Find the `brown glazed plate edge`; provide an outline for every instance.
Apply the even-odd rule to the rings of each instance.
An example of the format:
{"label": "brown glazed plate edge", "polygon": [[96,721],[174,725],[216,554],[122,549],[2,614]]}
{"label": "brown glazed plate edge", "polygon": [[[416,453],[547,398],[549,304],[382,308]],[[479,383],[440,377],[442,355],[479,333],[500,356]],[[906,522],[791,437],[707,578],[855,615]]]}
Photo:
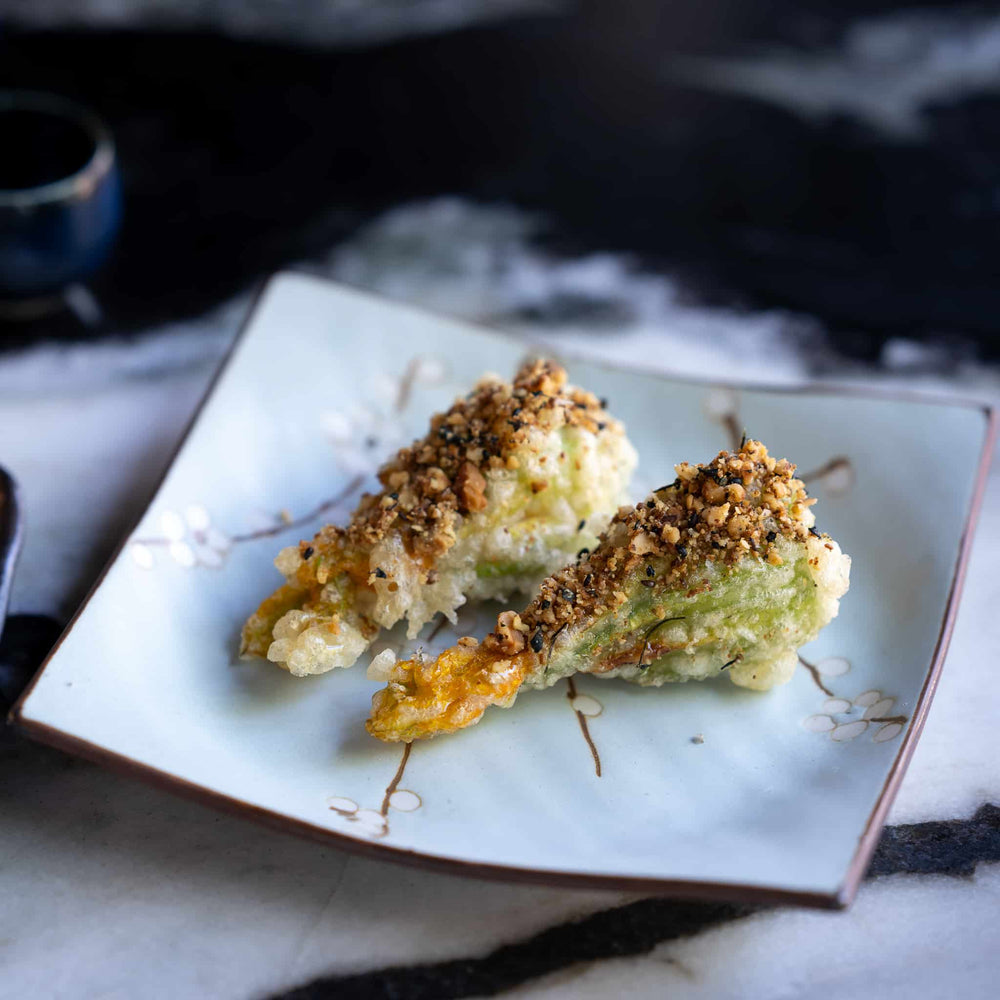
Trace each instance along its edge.
{"label": "brown glazed plate edge", "polygon": [[[763,392],[845,395],[889,401],[954,406],[979,410],[986,423],[983,445],[946,604],[931,663],[906,732],[861,835],[841,886],[831,893],[749,884],[687,879],[662,879],[537,869],[466,861],[364,841],[279,813],[205,787],[24,716],[24,706],[38,680],[105,579],[175,461],[255,317],[259,303],[273,281],[296,272],[279,272],[261,283],[241,325],[135,523],[131,525],[51,651],[8,715],[8,722],[30,738],[193,801],[250,820],[271,829],[294,834],[355,854],[465,877],[566,888],[631,892],[710,901],[732,901],[768,905],[795,905],[826,909],[844,909],[853,901],[875,849],[888,812],[919,740],[950,643],[998,430],[997,412],[988,404],[962,398],[946,398],[904,390],[825,383],[813,385],[772,385],[713,381],[710,385]],[[611,370],[707,385],[703,380],[625,365],[616,365],[565,354],[568,358]],[[328,284],[338,284],[310,275],[295,275]],[[499,337],[505,334],[478,324],[483,331]],[[426,315],[426,309],[402,306]]]}

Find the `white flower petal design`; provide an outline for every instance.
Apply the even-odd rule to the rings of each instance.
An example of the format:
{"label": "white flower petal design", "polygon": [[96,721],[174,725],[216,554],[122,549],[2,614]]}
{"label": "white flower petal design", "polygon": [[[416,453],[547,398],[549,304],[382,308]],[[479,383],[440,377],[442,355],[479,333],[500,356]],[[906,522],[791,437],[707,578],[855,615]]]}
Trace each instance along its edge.
{"label": "white flower petal design", "polygon": [[850,661],[842,657],[829,657],[820,661],[815,665],[821,675],[829,677],[841,676],[846,674],[851,670],[851,665]]}
{"label": "white flower petal design", "polygon": [[829,495],[841,495],[846,493],[854,486],[855,476],[853,467],[849,461],[844,460],[833,466],[822,478],[822,483]]}
{"label": "white flower petal design", "polygon": [[834,697],[827,699],[824,703],[823,710],[830,714],[842,714],[851,710],[851,702],[846,699]]}
{"label": "white flower petal design", "polygon": [[448,367],[445,361],[439,358],[431,356],[421,356],[416,359],[415,381],[419,381],[429,385],[436,385],[444,382],[448,374]]}
{"label": "white flower petal design", "polygon": [[900,734],[903,728],[903,724],[896,722],[888,723],[880,727],[873,736],[873,742],[878,743],[886,742],[894,738]]}
{"label": "white flower petal design", "polygon": [[863,716],[864,719],[870,719],[884,717],[890,713],[895,703],[895,698],[883,698],[868,707]]}
{"label": "white flower petal design", "polygon": [[188,528],[195,532],[204,532],[210,527],[210,516],[205,508],[198,504],[190,504],[185,511],[185,518]]}
{"label": "white flower petal design", "polygon": [[172,558],[180,565],[185,568],[190,568],[196,565],[197,559],[194,551],[188,543],[181,541],[173,541],[169,547],[169,551]]}
{"label": "white flower petal design", "polygon": [[193,547],[197,562],[202,565],[209,568],[217,568],[223,565],[222,553],[206,544],[200,543],[196,543]]}
{"label": "white flower petal design", "polygon": [[321,425],[325,433],[336,443],[345,443],[350,441],[352,430],[352,423],[346,415],[338,411],[327,411],[321,415]]}
{"label": "white flower petal design", "polygon": [[866,708],[875,704],[882,698],[882,692],[876,689],[872,689],[864,692],[854,699],[854,705]]}
{"label": "white flower petal design", "polygon": [[204,534],[205,543],[215,550],[220,553],[227,553],[232,546],[232,542],[230,538],[214,526],[209,526]]}
{"label": "white flower petal design", "polygon": [[411,812],[421,807],[422,801],[418,794],[410,790],[406,789],[396,789],[389,798],[389,805],[394,809],[404,812]]}
{"label": "white flower petal design", "polygon": [[333,796],[327,799],[327,804],[330,809],[344,815],[352,815],[358,811],[358,804],[349,798],[340,796]]}
{"label": "white flower petal design", "polygon": [[729,388],[717,387],[710,390],[706,396],[703,404],[705,413],[710,419],[718,421],[730,416],[735,416],[739,408],[738,397],[735,391]]}
{"label": "white flower petal design", "polygon": [[357,823],[364,834],[373,838],[379,838],[385,836],[388,831],[388,823],[386,818],[378,811],[371,809],[361,808],[348,818]]}
{"label": "white flower petal design", "polygon": [[168,540],[173,542],[180,541],[185,535],[186,531],[184,523],[181,517],[175,511],[167,510],[160,515],[160,525],[162,533]]}
{"label": "white flower petal design", "polygon": [[133,543],[130,547],[131,554],[134,561],[140,568],[148,570],[152,569],[155,562],[155,558],[151,549],[146,545],[142,543]]}
{"label": "white flower petal design", "polygon": [[854,739],[862,734],[868,728],[869,722],[862,720],[845,723],[837,726],[831,733],[831,739],[837,742],[846,742]]}
{"label": "white flower petal design", "polygon": [[400,380],[384,371],[380,371],[372,379],[369,392],[376,399],[393,399],[399,391],[400,385]]}
{"label": "white flower petal design", "polygon": [[807,717],[803,722],[803,726],[808,730],[812,732],[827,732],[833,730],[836,724],[832,718],[828,715],[817,714]]}
{"label": "white flower petal design", "polygon": [[578,694],[569,701],[573,710],[579,712],[586,717],[593,718],[602,714],[603,710],[603,705],[597,699],[585,694]]}

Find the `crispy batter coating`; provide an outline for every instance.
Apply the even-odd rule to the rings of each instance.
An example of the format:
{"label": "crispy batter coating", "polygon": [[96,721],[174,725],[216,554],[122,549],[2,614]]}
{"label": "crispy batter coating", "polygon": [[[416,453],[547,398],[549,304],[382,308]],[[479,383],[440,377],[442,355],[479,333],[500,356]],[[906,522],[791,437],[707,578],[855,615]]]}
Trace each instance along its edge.
{"label": "crispy batter coating", "polygon": [[[565,369],[550,361],[538,360],[523,364],[512,383],[485,378],[467,396],[431,419],[428,433],[388,461],[378,472],[381,491],[363,496],[346,527],[327,525],[314,538],[282,552],[276,563],[288,582],[260,605],[243,629],[241,654],[266,656],[297,674],[315,673],[352,662],[379,630],[406,615],[419,598],[415,591],[438,583],[444,555],[464,556],[465,548],[456,546],[464,523],[467,529],[489,507],[490,485],[510,480],[497,494],[509,496],[521,462],[534,455],[538,444],[563,429],[601,443],[597,449],[617,466],[609,471],[608,494],[619,480],[621,489],[635,459],[622,428],[593,394],[568,385]],[[548,527],[534,514],[540,530],[517,544],[544,543],[544,530],[553,530],[560,515],[550,514]],[[567,479],[565,470],[553,468],[552,479],[557,484]],[[450,593],[443,583],[435,591],[447,603]],[[533,491],[546,490],[548,481],[530,484]],[[420,627],[419,614],[413,613],[410,626]],[[553,564],[549,553],[543,573]],[[607,508],[587,509],[587,516]]]}
{"label": "crispy batter coating", "polygon": [[[692,644],[691,632],[671,638],[668,623],[678,620],[657,614],[657,595],[695,599],[712,587],[705,583],[706,573],[722,581],[739,567],[755,566],[771,577],[789,577],[782,554],[805,558],[811,573],[826,553],[842,561],[827,584],[833,601],[822,606],[820,628],[836,611],[836,601],[846,588],[846,560],[832,542],[812,529],[811,503],[790,462],[773,459],[761,443],[747,440],[736,452],[722,452],[706,466],[677,465],[677,479],[635,507],[621,507],[593,552],[548,577],[524,612],[501,612],[495,630],[479,644],[467,637],[432,662],[419,658],[395,664],[385,689],[376,693],[367,729],[379,739],[408,741],[452,732],[476,723],[489,705],[510,706],[520,686],[544,686],[553,680],[545,676],[558,644],[571,642],[598,621],[624,621],[637,593],[650,595],[652,621],[627,634],[610,636],[591,650],[592,663],[575,662],[570,668],[646,681],[641,673],[656,658]],[[781,680],[780,671],[765,680],[763,667],[748,667],[737,677],[742,664],[729,674],[738,683],[759,688]],[[757,636],[762,643],[773,638],[769,632]],[[720,663],[721,669],[730,668],[735,661]]]}
{"label": "crispy batter coating", "polygon": [[512,384],[493,380],[481,382],[468,397],[457,401],[446,413],[433,416],[427,436],[402,450],[378,472],[383,491],[363,497],[347,528],[324,529],[357,547],[374,546],[392,530],[401,530],[408,546],[417,555],[439,556],[455,542],[455,516],[485,508],[486,472],[505,468],[527,441],[532,427],[551,431],[568,424],[596,433],[610,427],[620,432],[622,426],[607,415],[598,399],[591,393],[568,385],[565,369],[551,361],[536,360],[521,367]]}
{"label": "crispy batter coating", "polygon": [[[572,626],[625,604],[624,583],[636,570],[655,561],[662,567],[655,573],[656,587],[683,587],[691,573],[708,561],[731,566],[750,556],[780,566],[777,544],[779,537],[804,542],[814,519],[807,509],[816,502],[807,496],[803,482],[794,478],[795,465],[771,457],[762,443],[750,440],[734,453],[722,452],[708,465],[694,466],[684,463],[676,466],[677,479],[634,507],[620,508],[596,550],[576,564],[565,567],[544,581],[537,596],[520,616],[530,634],[540,631],[546,647],[554,632],[563,625]],[[496,633],[487,638],[487,645],[496,643]]]}

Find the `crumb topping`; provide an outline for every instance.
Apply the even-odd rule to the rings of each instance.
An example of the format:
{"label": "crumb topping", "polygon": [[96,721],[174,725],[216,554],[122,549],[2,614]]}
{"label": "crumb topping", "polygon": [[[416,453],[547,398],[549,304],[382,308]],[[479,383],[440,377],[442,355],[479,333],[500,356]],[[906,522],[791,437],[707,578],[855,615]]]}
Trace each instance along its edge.
{"label": "crumb topping", "polygon": [[705,561],[732,567],[745,558],[765,560],[773,566],[783,563],[775,543],[781,537],[803,542],[811,530],[807,509],[816,501],[808,498],[803,483],[793,476],[795,466],[783,459],[775,461],[759,441],[745,441],[737,452],[722,452],[708,465],[678,464],[674,482],[658,489],[636,507],[621,506],[593,552],[582,550],[575,564],[567,566],[545,580],[532,604],[513,621],[507,611],[482,646],[498,654],[509,655],[518,643],[511,630],[525,636],[535,654],[549,648],[561,629],[614,610],[626,602],[630,578],[651,589],[681,587]]}
{"label": "crumb topping", "polygon": [[[563,426],[576,426],[596,434],[608,428],[620,434],[622,426],[607,415],[604,402],[583,389],[567,386],[567,373],[552,361],[538,360],[524,364],[511,384],[494,379],[481,381],[466,397],[455,402],[447,412],[433,416],[427,436],[402,449],[377,473],[383,491],[363,496],[347,528],[326,526],[316,538],[325,547],[346,544],[366,551],[395,530],[401,533],[408,552],[432,561],[455,543],[458,517],[486,508],[486,472],[519,467],[516,451],[525,445],[533,427],[551,431]],[[299,552],[305,560],[312,546],[302,541]]]}

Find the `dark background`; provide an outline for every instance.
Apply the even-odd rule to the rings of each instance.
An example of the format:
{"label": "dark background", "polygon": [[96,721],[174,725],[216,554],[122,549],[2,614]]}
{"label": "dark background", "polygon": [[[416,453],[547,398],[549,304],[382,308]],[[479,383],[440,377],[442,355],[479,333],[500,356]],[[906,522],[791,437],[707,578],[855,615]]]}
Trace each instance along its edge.
{"label": "dark background", "polygon": [[[750,307],[780,306],[817,316],[842,353],[873,360],[887,338],[902,334],[995,358],[1000,351],[998,245],[1000,226],[1000,96],[989,82],[931,98],[919,109],[919,128],[904,134],[836,109],[810,117],[784,103],[690,81],[681,70],[689,57],[735,57],[777,51],[805,56],[842,51],[860,22],[918,11],[989,28],[993,8],[866,2],[703,0],[689,4],[578,2],[547,10],[528,10],[436,31],[341,32],[326,23],[309,32],[316,5],[290,2],[282,22],[259,17],[246,31],[233,32],[234,5],[195,4],[199,16],[149,19],[137,0],[133,16],[88,21],[84,3],[71,24],[61,21],[58,3],[43,22],[36,7],[0,2],[0,85],[56,90],[91,103],[109,120],[118,141],[126,186],[127,216],[119,251],[94,286],[106,313],[102,329],[122,332],[199,313],[274,269],[328,250],[380,210],[410,199],[446,194],[543,210],[551,222],[543,240],[569,252],[598,249],[635,251],[647,267],[671,271],[703,301]],[[40,335],[93,335],[67,316],[58,321],[0,326],[0,343],[15,344]],[[886,55],[885,78],[911,70],[896,47]]]}

